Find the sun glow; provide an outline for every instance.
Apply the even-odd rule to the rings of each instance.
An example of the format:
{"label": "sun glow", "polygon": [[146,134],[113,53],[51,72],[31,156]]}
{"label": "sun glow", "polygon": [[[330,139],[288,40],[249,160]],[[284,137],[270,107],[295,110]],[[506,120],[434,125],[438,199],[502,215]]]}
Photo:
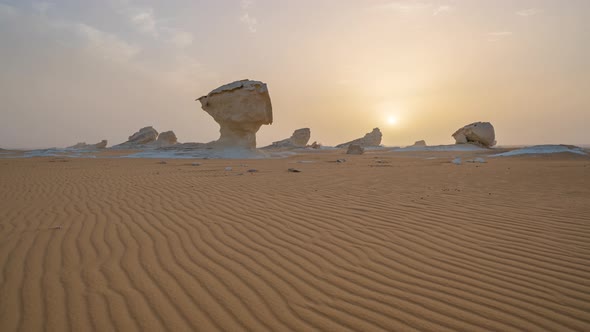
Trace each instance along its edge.
{"label": "sun glow", "polygon": [[398,123],[398,120],[396,116],[390,115],[387,119],[387,123],[391,125],[394,125]]}

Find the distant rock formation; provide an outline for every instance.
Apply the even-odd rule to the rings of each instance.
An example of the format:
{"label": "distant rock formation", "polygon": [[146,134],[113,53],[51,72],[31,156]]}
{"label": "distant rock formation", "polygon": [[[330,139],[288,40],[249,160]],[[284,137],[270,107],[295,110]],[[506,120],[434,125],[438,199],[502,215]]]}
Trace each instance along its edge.
{"label": "distant rock formation", "polygon": [[313,149],[319,149],[321,148],[321,144],[316,141],[314,141],[311,145],[307,146]]}
{"label": "distant rock formation", "polygon": [[291,137],[283,140],[274,142],[270,145],[264,148],[297,148],[306,147],[309,140],[311,136],[311,132],[309,128],[304,128],[295,130]]}
{"label": "distant rock formation", "polygon": [[235,148],[256,149],[256,133],[262,125],[268,124],[272,124],[273,118],[271,101],[267,86],[264,82],[246,80],[242,80],[224,85],[197,99],[202,104],[202,109],[212,116],[215,121],[220,125],[220,138],[216,141],[209,144],[212,148],[237,147]]}
{"label": "distant rock formation", "polygon": [[474,144],[489,148],[496,144],[495,137],[495,132],[494,128],[491,123],[487,122],[476,122],[465,126],[456,131],[452,136],[456,140],[456,144],[465,144],[467,143]]}
{"label": "distant rock formation", "polygon": [[167,131],[159,134],[156,141],[150,144],[153,144],[160,147],[165,146],[169,146],[178,144],[178,142],[177,137],[173,131]]}
{"label": "distant rock formation", "polygon": [[75,150],[82,149],[103,149],[107,147],[108,141],[106,140],[102,140],[101,142],[94,144],[86,144],[85,142],[81,142],[69,147],[66,148],[68,149],[77,149]]}
{"label": "distant rock formation", "polygon": [[425,141],[426,140],[418,140],[420,141],[416,141],[413,145],[410,146],[413,147],[426,147],[427,145]]}
{"label": "distant rock formation", "polygon": [[349,142],[338,145],[337,144],[337,148],[344,148],[350,145],[358,145],[362,147],[376,147],[380,145],[382,138],[382,134],[379,128],[374,128],[372,132],[368,133],[363,137]]}
{"label": "distant rock formation", "polygon": [[158,132],[151,126],[145,127],[139,130],[139,131],[128,137],[128,141],[114,146],[114,148],[138,148],[151,143],[155,142],[158,136]]}
{"label": "distant rock formation", "polygon": [[348,147],[346,154],[356,155],[360,155],[364,153],[364,149],[362,146],[355,144],[350,144]]}
{"label": "distant rock formation", "polygon": [[137,149],[167,147],[179,144],[176,136],[173,131],[169,131],[163,132],[159,134],[158,131],[151,126],[141,129],[129,137],[127,142],[122,143],[115,146],[112,148],[119,149]]}

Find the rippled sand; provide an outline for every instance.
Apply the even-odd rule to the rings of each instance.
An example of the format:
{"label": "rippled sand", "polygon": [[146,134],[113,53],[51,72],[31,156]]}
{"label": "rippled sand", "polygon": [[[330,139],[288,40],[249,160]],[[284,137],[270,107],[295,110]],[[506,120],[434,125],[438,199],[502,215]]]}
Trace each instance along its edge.
{"label": "rippled sand", "polygon": [[[488,159],[488,163],[455,165],[449,162],[458,153],[422,155],[375,152],[359,156],[346,156],[334,151],[272,160],[203,160],[87,159],[54,158],[0,159],[0,331],[53,331],[184,331],[247,330],[402,331],[409,330],[442,331],[590,330],[590,159],[566,155]],[[286,171],[297,167],[299,174]]]}

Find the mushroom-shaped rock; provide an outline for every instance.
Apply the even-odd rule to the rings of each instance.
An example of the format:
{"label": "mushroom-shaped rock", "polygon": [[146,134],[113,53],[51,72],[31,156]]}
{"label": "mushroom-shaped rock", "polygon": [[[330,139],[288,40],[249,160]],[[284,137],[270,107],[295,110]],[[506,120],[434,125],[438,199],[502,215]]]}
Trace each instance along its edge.
{"label": "mushroom-shaped rock", "polygon": [[368,133],[363,137],[349,142],[337,145],[338,148],[344,148],[350,145],[358,145],[362,147],[375,147],[380,145],[382,138],[382,134],[379,128],[374,128],[372,132]]}
{"label": "mushroom-shaped rock", "polygon": [[456,144],[464,144],[469,143],[479,145],[485,147],[491,147],[496,144],[495,137],[495,132],[494,128],[492,124],[488,122],[476,122],[465,126],[456,131],[452,136],[456,140]]}
{"label": "mushroom-shaped rock", "polygon": [[160,146],[168,146],[178,144],[178,141],[176,136],[174,132],[172,131],[167,131],[159,134],[157,139],[155,143],[155,145]]}
{"label": "mushroom-shaped rock", "polygon": [[196,99],[201,102],[202,109],[212,116],[215,121],[220,125],[220,137],[216,142],[212,142],[211,146],[215,148],[234,147],[239,148],[256,149],[256,133],[262,125],[268,124],[272,124],[273,119],[272,114],[272,107],[267,85],[263,82],[247,80],[241,80],[220,87],[212,91],[207,95]]}
{"label": "mushroom-shaped rock", "polygon": [[346,153],[348,154],[355,155],[360,155],[364,153],[364,148],[361,146],[356,144],[353,144],[349,145]]}
{"label": "mushroom-shaped rock", "polygon": [[289,148],[306,147],[311,135],[311,132],[309,128],[303,128],[295,130],[291,137],[280,141],[274,142],[270,145],[264,148]]}
{"label": "mushroom-shaped rock", "polygon": [[75,150],[82,149],[103,149],[107,147],[108,141],[106,140],[102,140],[101,142],[94,144],[87,144],[84,142],[78,143],[74,145],[67,148],[68,149],[77,149]]}

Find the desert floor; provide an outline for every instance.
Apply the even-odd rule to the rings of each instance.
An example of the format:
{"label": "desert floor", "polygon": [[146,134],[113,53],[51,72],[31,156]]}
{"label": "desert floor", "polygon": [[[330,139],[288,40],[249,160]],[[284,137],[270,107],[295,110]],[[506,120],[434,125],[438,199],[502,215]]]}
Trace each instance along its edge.
{"label": "desert floor", "polygon": [[[348,156],[340,152],[310,153],[277,160],[176,160],[102,158],[92,159],[54,158],[0,159],[0,331],[194,331],[288,331],[382,331],[484,331],[590,331],[590,159],[568,155],[537,157],[489,158],[487,163],[454,165],[450,161],[457,153],[390,153],[374,151],[361,156]],[[300,173],[287,172],[287,168],[298,168]],[[463,152],[465,160],[476,155]]]}

